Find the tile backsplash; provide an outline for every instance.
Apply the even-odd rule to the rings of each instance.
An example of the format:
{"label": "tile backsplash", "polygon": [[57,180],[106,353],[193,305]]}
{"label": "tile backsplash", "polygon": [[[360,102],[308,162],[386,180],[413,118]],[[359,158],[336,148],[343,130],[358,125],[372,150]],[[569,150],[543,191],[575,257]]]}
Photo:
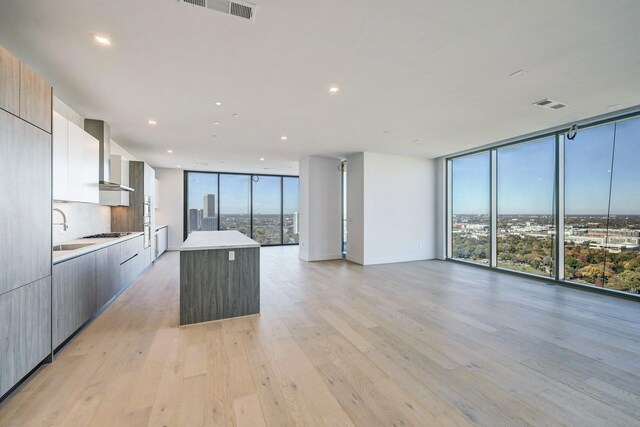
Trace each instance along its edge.
{"label": "tile backsplash", "polygon": [[[59,202],[53,201],[53,208],[59,208],[64,212],[67,218],[68,230],[64,231],[62,225],[52,225],[52,243],[56,244],[80,238],[89,235],[101,233],[110,232],[111,228],[110,219],[110,207],[87,203]],[[54,211],[52,214],[52,223],[62,223],[62,215],[58,212]]]}

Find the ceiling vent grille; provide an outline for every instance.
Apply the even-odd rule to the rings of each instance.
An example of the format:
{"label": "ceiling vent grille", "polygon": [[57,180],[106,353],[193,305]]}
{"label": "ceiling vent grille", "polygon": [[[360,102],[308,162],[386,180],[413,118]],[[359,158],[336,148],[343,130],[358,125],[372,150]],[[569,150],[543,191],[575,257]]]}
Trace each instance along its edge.
{"label": "ceiling vent grille", "polygon": [[221,12],[252,21],[254,20],[256,6],[254,4],[237,0],[232,1],[228,0],[178,0],[178,1],[189,4]]}
{"label": "ceiling vent grille", "polygon": [[564,108],[568,106],[568,104],[563,103],[549,99],[543,99],[532,104],[534,105],[545,108],[553,110],[556,110]]}

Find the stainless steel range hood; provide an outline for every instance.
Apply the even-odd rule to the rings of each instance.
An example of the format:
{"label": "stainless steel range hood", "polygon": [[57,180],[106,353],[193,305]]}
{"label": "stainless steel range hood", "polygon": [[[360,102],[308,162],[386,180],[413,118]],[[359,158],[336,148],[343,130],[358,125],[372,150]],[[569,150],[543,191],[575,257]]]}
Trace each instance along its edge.
{"label": "stainless steel range hood", "polygon": [[102,191],[124,191],[133,192],[134,189],[111,180],[111,169],[110,165],[111,149],[110,126],[102,120],[85,119],[84,124],[84,130],[99,140],[99,189]]}

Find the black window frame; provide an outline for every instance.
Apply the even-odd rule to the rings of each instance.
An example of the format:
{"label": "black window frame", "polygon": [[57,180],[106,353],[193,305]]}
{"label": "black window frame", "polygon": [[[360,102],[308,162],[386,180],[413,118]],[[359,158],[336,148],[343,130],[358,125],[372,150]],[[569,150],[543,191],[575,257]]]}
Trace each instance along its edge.
{"label": "black window frame", "polygon": [[[250,238],[253,238],[253,195],[254,177],[264,176],[280,178],[280,213],[281,221],[280,228],[281,242],[284,242],[284,215],[283,211],[284,205],[284,193],[283,178],[293,178],[300,179],[299,175],[265,174],[267,173],[250,173],[230,172],[210,171],[190,170],[185,169],[183,172],[183,241],[187,239],[188,235],[188,197],[189,191],[188,178],[190,173],[207,174],[214,174],[218,176],[217,183],[217,195],[216,199],[217,215],[217,229],[220,230],[220,202],[221,198],[220,191],[220,176],[225,175],[245,176],[249,177],[251,184],[249,188],[250,192]],[[300,243],[282,243],[280,244],[261,244],[261,247],[284,246],[296,246]]]}

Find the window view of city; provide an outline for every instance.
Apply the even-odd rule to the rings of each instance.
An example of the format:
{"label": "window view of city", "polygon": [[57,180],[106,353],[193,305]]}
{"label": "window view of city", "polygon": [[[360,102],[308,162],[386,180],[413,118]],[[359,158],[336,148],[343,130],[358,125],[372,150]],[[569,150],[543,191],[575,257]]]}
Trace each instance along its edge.
{"label": "window view of city", "polygon": [[[497,187],[497,266],[553,278],[558,261],[565,261],[561,276],[564,280],[640,294],[640,166],[640,119],[633,119],[581,130],[573,140],[566,139],[564,145],[564,227],[561,231],[564,241],[563,260],[558,260],[555,253],[556,223],[555,214],[555,137],[497,149],[496,181]],[[454,159],[450,162],[452,203],[451,222],[451,258],[490,264],[490,176],[489,151]]]}
{"label": "window view of city", "polygon": [[452,257],[488,265],[490,261],[490,159],[489,151],[477,154],[459,158],[453,160],[451,180],[452,190]]}
{"label": "window view of city", "polygon": [[249,175],[200,172],[187,172],[187,202],[185,214],[187,223],[187,235],[193,231],[237,230],[264,245],[298,244],[298,211],[299,201],[298,190],[299,186],[297,177],[287,177],[260,175]]}

